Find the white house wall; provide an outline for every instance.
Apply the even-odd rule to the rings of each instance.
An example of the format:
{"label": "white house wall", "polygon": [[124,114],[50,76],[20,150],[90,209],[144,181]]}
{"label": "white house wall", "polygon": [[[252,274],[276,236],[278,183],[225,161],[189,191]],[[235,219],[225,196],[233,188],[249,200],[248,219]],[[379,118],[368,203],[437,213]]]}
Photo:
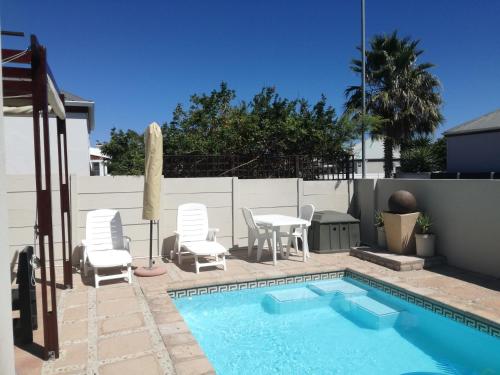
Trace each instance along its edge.
{"label": "white house wall", "polygon": [[[14,359],[13,331],[12,327],[11,292],[11,259],[9,255],[6,251],[9,243],[8,234],[8,229],[7,188],[7,181],[5,167],[6,162],[5,157],[5,148],[6,142],[3,111],[0,111],[0,249],[1,253],[0,266],[0,336],[2,341],[0,345],[0,374],[9,375],[15,374]],[[2,71],[0,68],[0,105],[3,109],[3,88]]]}
{"label": "white house wall", "polygon": [[[6,175],[31,175],[35,174],[34,159],[33,132],[33,121],[31,116],[8,116],[4,118],[4,124],[6,144]],[[87,127],[87,120],[85,114],[68,113],[66,122],[67,128],[68,156],[68,165],[69,173],[77,175],[89,176],[89,137]],[[52,173],[58,174],[57,135],[57,121],[55,117],[49,118],[50,135],[51,163]]]}

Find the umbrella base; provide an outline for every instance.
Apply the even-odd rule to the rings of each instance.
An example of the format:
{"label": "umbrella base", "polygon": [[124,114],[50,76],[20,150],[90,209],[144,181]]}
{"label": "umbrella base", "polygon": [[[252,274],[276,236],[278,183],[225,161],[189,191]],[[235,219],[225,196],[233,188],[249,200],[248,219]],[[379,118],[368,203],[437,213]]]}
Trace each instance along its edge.
{"label": "umbrella base", "polygon": [[163,274],[166,273],[166,269],[163,267],[152,266],[154,267],[143,267],[137,268],[134,272],[135,276],[145,277],[149,277],[158,276]]}

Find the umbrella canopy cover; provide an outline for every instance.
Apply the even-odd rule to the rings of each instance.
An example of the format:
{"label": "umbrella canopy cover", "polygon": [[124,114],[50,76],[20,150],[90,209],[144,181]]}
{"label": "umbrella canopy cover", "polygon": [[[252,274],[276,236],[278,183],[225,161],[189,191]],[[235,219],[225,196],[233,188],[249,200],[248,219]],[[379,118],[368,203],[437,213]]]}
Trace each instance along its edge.
{"label": "umbrella canopy cover", "polygon": [[160,216],[160,200],[163,157],[163,140],[160,126],[156,122],[152,122],[147,128],[144,135],[145,143],[145,167],[144,184],[143,207],[143,220],[159,220]]}

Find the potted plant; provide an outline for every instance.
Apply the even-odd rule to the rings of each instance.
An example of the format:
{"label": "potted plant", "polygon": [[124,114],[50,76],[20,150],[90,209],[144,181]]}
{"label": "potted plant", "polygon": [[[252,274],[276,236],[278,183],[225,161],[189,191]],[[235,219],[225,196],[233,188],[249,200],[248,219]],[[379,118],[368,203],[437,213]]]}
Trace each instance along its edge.
{"label": "potted plant", "polygon": [[420,233],[416,234],[416,252],[418,256],[425,257],[429,257],[434,255],[435,251],[435,235],[431,232],[432,222],[430,216],[423,213],[421,213],[417,220],[417,224],[419,228]]}
{"label": "potted plant", "polygon": [[375,226],[377,229],[377,243],[378,247],[386,249],[387,245],[386,240],[386,235],[384,225],[384,219],[382,213],[378,210],[375,215]]}

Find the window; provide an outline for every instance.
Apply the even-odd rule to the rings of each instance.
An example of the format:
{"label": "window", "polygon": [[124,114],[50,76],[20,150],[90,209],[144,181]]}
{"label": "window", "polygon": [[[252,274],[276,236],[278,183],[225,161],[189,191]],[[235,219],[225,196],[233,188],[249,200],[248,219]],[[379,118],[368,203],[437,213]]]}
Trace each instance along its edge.
{"label": "window", "polygon": [[100,174],[100,169],[99,162],[91,162],[90,171],[90,175],[93,176],[99,176]]}

